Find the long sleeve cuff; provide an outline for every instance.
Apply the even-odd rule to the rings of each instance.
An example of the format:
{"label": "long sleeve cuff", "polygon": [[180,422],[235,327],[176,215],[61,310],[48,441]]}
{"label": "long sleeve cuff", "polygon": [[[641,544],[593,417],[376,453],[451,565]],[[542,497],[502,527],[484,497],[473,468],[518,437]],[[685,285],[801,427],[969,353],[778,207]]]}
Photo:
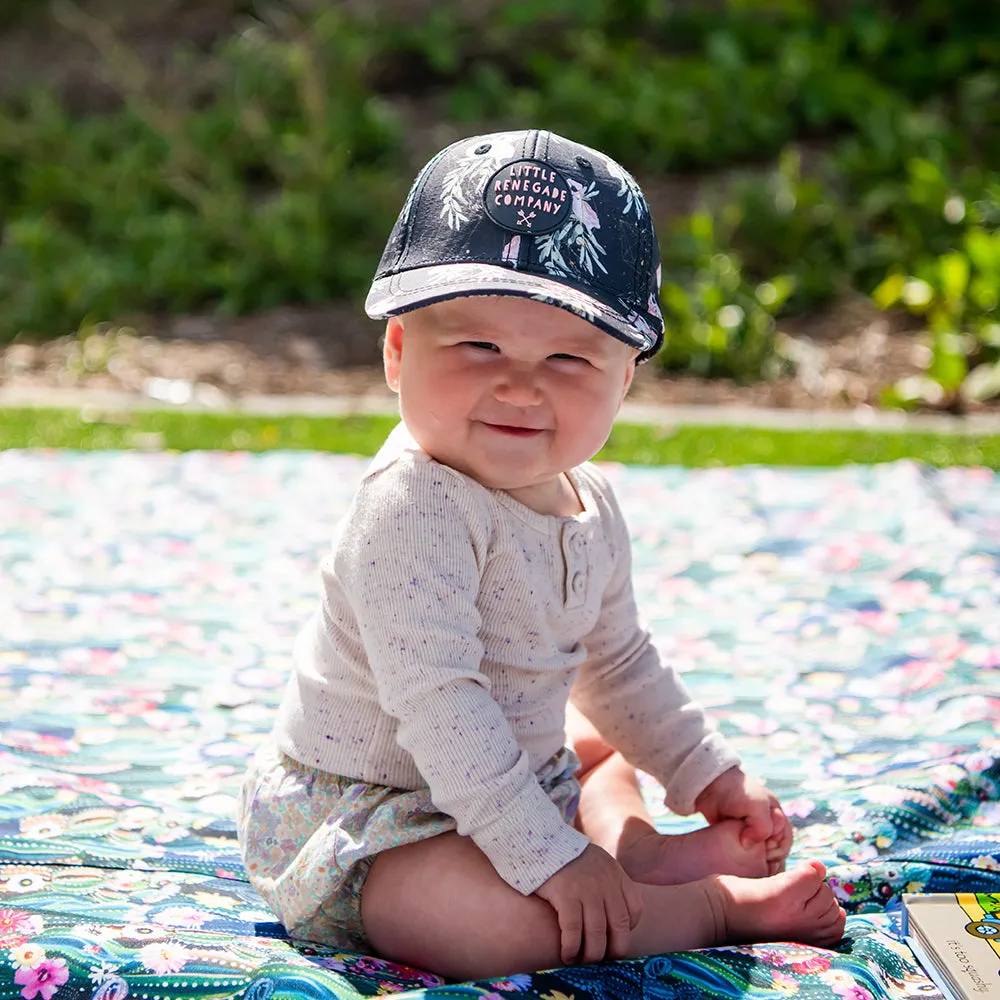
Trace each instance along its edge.
{"label": "long sleeve cuff", "polygon": [[501,878],[523,895],[529,895],[563,867],[581,854],[589,842],[587,837],[564,821],[557,808],[539,787],[537,795],[523,796],[508,804],[500,816],[486,828],[473,834],[473,840],[487,857]]}
{"label": "long sleeve cuff", "polygon": [[695,810],[695,801],[708,785],[727,770],[740,764],[740,759],[718,732],[709,732],[703,739],[680,763],[666,787],[665,805],[677,815],[691,815]]}

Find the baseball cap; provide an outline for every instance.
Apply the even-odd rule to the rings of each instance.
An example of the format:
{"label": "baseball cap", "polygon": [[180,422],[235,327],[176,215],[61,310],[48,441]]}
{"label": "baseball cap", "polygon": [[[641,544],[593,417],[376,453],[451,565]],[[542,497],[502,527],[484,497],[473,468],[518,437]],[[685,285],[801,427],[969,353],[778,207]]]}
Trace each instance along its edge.
{"label": "baseball cap", "polygon": [[536,299],[572,311],[640,352],[640,361],[653,356],[663,343],[663,322],[658,301],[660,278],[659,248],[647,203],[635,179],[615,161],[599,151],[545,130],[520,130],[479,135],[453,143],[434,156],[418,174],[391,233],[365,303],[367,315],[382,320],[436,302],[472,295],[509,295]]}

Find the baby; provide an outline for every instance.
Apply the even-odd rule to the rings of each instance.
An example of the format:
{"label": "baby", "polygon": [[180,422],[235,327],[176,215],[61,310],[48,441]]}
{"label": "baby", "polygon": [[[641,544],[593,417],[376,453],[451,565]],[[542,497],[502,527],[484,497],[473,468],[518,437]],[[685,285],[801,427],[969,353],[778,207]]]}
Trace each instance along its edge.
{"label": "baby", "polygon": [[[658,246],[644,197],[632,177],[602,153],[548,132],[495,133],[458,142],[436,155],[418,175],[389,239],[365,308],[387,322],[383,349],[386,382],[399,396],[401,419],[366,472],[323,565],[320,607],[295,644],[293,670],[273,733],[249,767],[239,810],[240,839],[250,879],[295,936],[380,955],[458,979],[480,979],[559,965],[732,943],[784,939],[833,946],[846,922],[817,861],[784,871],[793,831],[779,804],[712,728],[639,623],[632,587],[628,530],[608,481],[589,461],[604,443],[636,369],[662,344]],[[709,825],[685,835],[660,836],[642,802],[636,767],[660,780],[674,813],[703,815]]]}

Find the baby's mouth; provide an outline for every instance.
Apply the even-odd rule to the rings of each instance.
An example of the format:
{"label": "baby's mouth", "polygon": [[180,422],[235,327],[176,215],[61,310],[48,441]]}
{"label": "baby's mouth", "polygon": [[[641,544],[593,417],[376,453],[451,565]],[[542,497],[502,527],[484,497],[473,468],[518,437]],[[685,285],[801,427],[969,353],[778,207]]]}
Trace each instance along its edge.
{"label": "baby's mouth", "polygon": [[488,422],[484,421],[485,426],[494,431],[514,437],[531,437],[543,433],[543,429],[539,428]]}

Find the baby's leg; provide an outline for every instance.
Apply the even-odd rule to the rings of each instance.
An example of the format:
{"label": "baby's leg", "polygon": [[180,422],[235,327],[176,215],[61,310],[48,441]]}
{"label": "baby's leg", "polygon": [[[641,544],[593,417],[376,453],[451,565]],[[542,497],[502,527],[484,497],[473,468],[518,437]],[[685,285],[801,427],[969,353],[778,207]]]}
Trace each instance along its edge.
{"label": "baby's leg", "polygon": [[[384,852],[376,858],[363,890],[362,913],[365,930],[375,952],[384,958],[426,969],[456,980],[480,979],[561,966],[559,930],[554,910],[538,896],[523,896],[504,883],[471,839],[450,833]],[[814,861],[777,876],[752,880],[729,876],[713,876],[690,884],[673,886],[641,885],[645,910],[629,940],[629,957],[740,942],[791,940],[831,947],[843,936],[844,914],[823,878],[823,866]]]}
{"label": "baby's leg", "polygon": [[735,820],[724,821],[686,834],[662,835],[657,832],[643,799],[634,768],[604,740],[586,718],[570,705],[567,712],[567,729],[570,743],[581,760],[580,781],[582,792],[577,826],[594,842],[615,856],[633,880],[655,884],[673,884],[697,880],[711,874],[728,874],[749,877],[762,877],[784,870],[784,856],[772,858],[763,842],[746,849],[740,842],[742,824]]}

